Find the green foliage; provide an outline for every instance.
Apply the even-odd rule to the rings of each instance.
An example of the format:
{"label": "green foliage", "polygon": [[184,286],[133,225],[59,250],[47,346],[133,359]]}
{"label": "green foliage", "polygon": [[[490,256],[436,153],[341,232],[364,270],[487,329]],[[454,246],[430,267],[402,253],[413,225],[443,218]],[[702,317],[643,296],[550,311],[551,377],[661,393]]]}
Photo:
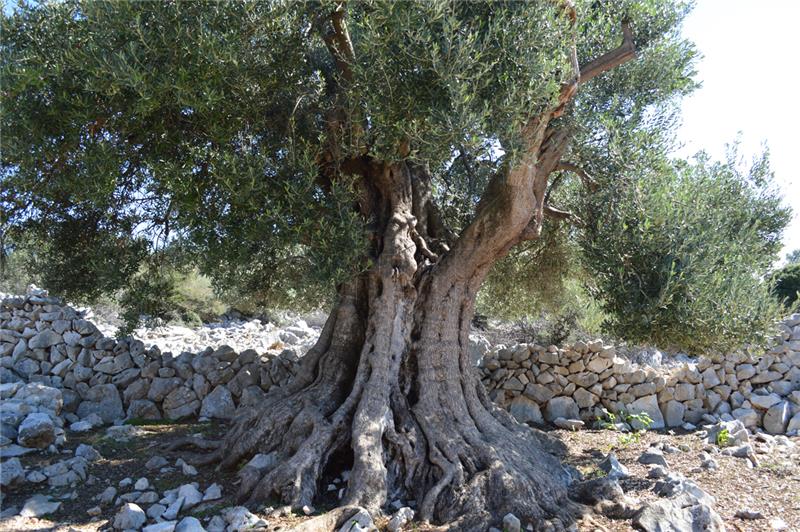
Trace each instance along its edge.
{"label": "green foliage", "polygon": [[119,303],[123,310],[120,316],[124,323],[118,333],[124,336],[143,323],[151,325],[158,321],[194,327],[201,325],[203,321],[212,319],[225,311],[226,307],[215,295],[209,279],[199,274],[196,269],[181,266],[180,253],[170,250],[154,256],[129,281],[119,295]]}
{"label": "green foliage", "polygon": [[728,429],[723,429],[716,435],[716,444],[720,447],[725,447],[729,445],[731,437]]}
{"label": "green foliage", "polygon": [[771,276],[771,280],[773,284],[772,291],[775,297],[790,310],[795,309],[800,303],[800,263],[791,263],[774,272]]}
{"label": "green foliage", "polygon": [[0,248],[0,292],[15,294],[24,294],[27,286],[32,283],[41,286],[41,281],[38,277],[35,272],[30,269],[30,253],[24,246],[17,242],[6,240]]}
{"label": "green foliage", "polygon": [[556,313],[572,302],[572,294],[567,294],[565,285],[571,279],[579,275],[578,264],[578,251],[570,240],[569,227],[565,224],[551,224],[544,229],[541,238],[518,246],[505,258],[496,263],[483,285],[478,301],[478,309],[491,315],[507,319],[536,315],[542,310]]}
{"label": "green foliage", "polygon": [[800,249],[795,249],[795,250],[791,252],[786,254],[786,260],[787,264],[796,264],[800,263]]}
{"label": "green foliage", "polygon": [[[633,414],[621,411],[616,414],[606,410],[602,416],[597,417],[597,426],[601,429],[606,430],[621,431],[625,433],[618,435],[618,443],[622,446],[628,446],[632,444],[638,444],[644,434],[652,425],[654,421],[648,414],[644,412]],[[620,429],[620,423],[624,423],[628,425],[640,427],[627,432],[627,427]]]}
{"label": "green foliage", "polygon": [[608,318],[604,324],[606,332],[631,340],[690,350],[724,349],[760,340],[782,310],[770,296],[769,285],[763,280],[780,247],[780,236],[789,219],[789,210],[780,206],[780,197],[772,187],[766,154],[744,172],[732,151],[727,163],[714,163],[701,153],[693,163],[666,162],[635,174],[625,174],[604,185],[599,193],[584,199],[588,215],[586,230],[580,238],[586,268],[592,272],[592,293],[601,301]]}
{"label": "green foliage", "polygon": [[[323,38],[320,23],[338,4],[331,2],[110,2],[69,0],[25,5],[2,17],[0,59],[3,150],[0,159],[0,228],[18,242],[30,238],[29,261],[49,289],[78,299],[122,289],[129,327],[142,314],[169,318],[170,308],[186,308],[177,318],[193,321],[196,306],[180,302],[179,279],[188,263],[210,279],[219,296],[249,305],[309,307],[326,303],[336,284],[369,266],[367,225],[353,207],[359,198],[349,175],[330,183],[319,171],[324,147],[335,143],[339,159],[353,154],[364,160],[406,157],[431,169],[434,198],[448,226],[456,235],[473,217],[480,194],[492,174],[508,165],[517,152],[519,125],[551,102],[571,73],[569,51],[574,39],[581,64],[619,45],[619,24],[626,19],[634,29],[638,58],[585,84],[561,120],[575,139],[565,157],[593,175],[604,191],[587,201],[570,174],[562,171],[549,195],[554,204],[573,208],[586,225],[588,237],[564,224],[546,224],[542,239],[522,246],[497,265],[480,296],[479,308],[505,317],[551,315],[554,323],[598,323],[606,312],[609,331],[681,345],[708,344],[710,328],[734,341],[763,324],[753,317],[754,302],[732,296],[752,289],[760,270],[749,262],[753,251],[738,238],[748,228],[761,239],[774,237],[775,216],[747,200],[736,206],[736,178],[716,188],[695,212],[668,201],[674,191],[685,204],[705,189],[684,177],[709,164],[672,170],[665,161],[678,98],[693,89],[695,50],[678,33],[690,3],[668,0],[577,1],[578,27],[574,33],[556,2],[403,2],[372,0],[347,4],[347,19],[355,55],[345,93],[333,90],[342,80]],[[716,230],[729,217],[735,228],[715,235],[698,227],[707,212]],[[602,313],[578,287],[582,283],[604,292]],[[153,265],[175,244],[183,250],[165,270]],[[721,265],[716,262],[725,237],[736,242]],[[349,126],[330,127],[342,108]],[[677,256],[691,257],[691,267],[674,268]],[[758,226],[746,221],[765,214]],[[737,260],[746,266],[739,272],[732,271]]]}
{"label": "green foliage", "polygon": [[617,425],[616,427],[618,416],[614,413],[609,411],[605,411],[603,415],[596,418],[598,427],[603,430],[617,430]]}

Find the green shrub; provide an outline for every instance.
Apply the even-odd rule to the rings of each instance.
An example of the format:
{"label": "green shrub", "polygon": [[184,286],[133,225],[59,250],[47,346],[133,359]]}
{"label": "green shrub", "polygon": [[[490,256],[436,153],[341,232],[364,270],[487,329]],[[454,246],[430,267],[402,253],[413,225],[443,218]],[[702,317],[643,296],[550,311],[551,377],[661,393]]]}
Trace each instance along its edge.
{"label": "green shrub", "polygon": [[693,163],[675,163],[638,176],[627,176],[606,184],[586,208],[588,222],[581,238],[585,267],[592,273],[591,292],[598,300],[607,316],[602,328],[612,335],[632,341],[652,343],[661,347],[703,352],[729,349],[766,340],[770,327],[783,311],[771,295],[765,276],[780,247],[780,236],[789,219],[789,210],[781,207],[779,194],[772,189],[766,155],[744,173],[733,154],[726,163],[713,162],[701,154]]}
{"label": "green shrub", "polygon": [[785,305],[790,309],[794,309],[798,307],[800,302],[800,263],[790,264],[774,272],[771,278],[773,283],[772,291],[779,301]]}

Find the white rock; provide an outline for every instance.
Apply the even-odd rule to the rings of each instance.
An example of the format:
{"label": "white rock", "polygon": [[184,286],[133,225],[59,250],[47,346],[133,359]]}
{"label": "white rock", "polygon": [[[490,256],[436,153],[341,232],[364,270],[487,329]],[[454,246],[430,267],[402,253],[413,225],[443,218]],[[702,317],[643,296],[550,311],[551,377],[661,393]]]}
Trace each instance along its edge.
{"label": "white rock", "polygon": [[21,484],[25,478],[24,470],[20,461],[18,458],[13,458],[3,463],[0,467],[0,485],[5,489]]}
{"label": "white rock", "polygon": [[91,445],[81,444],[76,448],[75,454],[77,457],[81,457],[90,462],[98,460],[102,458],[101,454],[95,449]]}
{"label": "white rock", "polygon": [[763,422],[764,430],[772,434],[783,434],[786,432],[791,412],[788,401],[782,401],[770,407],[764,415]]}
{"label": "white rock", "polygon": [[524,396],[516,396],[509,406],[509,413],[520,423],[528,423],[543,424],[544,421],[538,404]]}
{"label": "white rock", "polygon": [[[165,506],[161,504],[152,504],[148,509],[146,513],[149,518],[156,520],[160,518],[166,510]],[[173,522],[174,527],[175,522]]]}
{"label": "white rock", "polygon": [[184,484],[178,488],[178,498],[184,498],[182,509],[190,509],[200,503],[203,499],[203,495],[194,484]]}
{"label": "white rock", "polygon": [[187,516],[182,519],[174,528],[175,532],[206,532],[205,528],[201,524],[199,520],[195,517]]}
{"label": "white rock", "polygon": [[556,427],[561,428],[567,430],[578,430],[582,429],[585,425],[583,421],[578,419],[573,419],[557,418],[552,422]]}
{"label": "white rock", "polygon": [[267,522],[253,514],[246,508],[240,506],[223,509],[222,516],[228,524],[228,531],[233,532],[240,532],[251,528],[255,528],[261,526],[266,526]]}
{"label": "white rock", "polygon": [[18,427],[18,443],[23,446],[28,447],[42,449],[46,448],[55,441],[55,424],[47,413],[30,413]]}
{"label": "white rock", "polygon": [[658,449],[654,447],[650,447],[644,452],[640,456],[638,460],[639,463],[647,465],[651,464],[655,465],[659,465],[663,467],[668,468],[668,464],[662,452]]}
{"label": "white rock", "polygon": [[137,505],[133,503],[125,503],[116,514],[113,523],[113,528],[121,530],[139,530],[147,520],[145,512]]}
{"label": "white rock", "polygon": [[521,532],[521,522],[513,513],[509,513],[504,516],[503,521],[503,528],[504,532]]}
{"label": "white rock", "polygon": [[157,523],[146,526],[142,529],[142,532],[174,532],[177,522],[178,521],[166,521]]}
{"label": "white rock", "polygon": [[636,430],[645,429],[659,429],[665,427],[665,422],[663,416],[659,407],[656,395],[650,395],[641,397],[631,403],[628,407],[628,413],[634,414],[646,413],[652,419],[652,423],[648,427],[637,420],[633,418],[630,422],[631,426]]}
{"label": "white rock", "polygon": [[173,520],[177,517],[181,510],[184,501],[183,497],[178,497],[171,503],[170,503],[166,510],[163,512],[161,517],[166,520]]}
{"label": "white rock", "polygon": [[415,513],[410,507],[402,507],[395,512],[388,523],[387,528],[390,532],[397,532],[413,520]]}
{"label": "white rock", "polygon": [[71,423],[68,430],[75,432],[87,432],[93,428],[92,422],[86,420],[82,420],[77,422]]}
{"label": "white rock", "polygon": [[579,416],[579,410],[577,404],[571,397],[559,396],[549,400],[545,408],[545,418],[552,423],[556,418],[577,419]]}
{"label": "white rock", "polygon": [[752,394],[749,399],[752,405],[763,410],[767,410],[774,405],[781,402],[781,397],[773,393],[768,395],[762,395]]}
{"label": "white rock", "polygon": [[200,414],[202,416],[210,418],[224,419],[228,420],[233,418],[235,413],[236,408],[230,392],[224,385],[219,385],[203,399]]}
{"label": "white rock", "polygon": [[38,494],[28,499],[25,503],[19,515],[23,517],[39,517],[56,512],[60,507],[62,503],[51,501],[49,496]]}
{"label": "white rock", "polygon": [[371,516],[365,509],[360,509],[341,526],[338,532],[364,532],[375,529],[375,526]]}
{"label": "white rock", "polygon": [[222,489],[218,484],[214,483],[206,489],[202,501],[216,500],[222,498]]}
{"label": "white rock", "polygon": [[112,486],[108,486],[104,491],[99,494],[98,499],[102,505],[107,505],[112,503],[117,494],[117,490]]}
{"label": "white rock", "polygon": [[219,515],[215,515],[206,526],[207,532],[225,532],[226,527],[226,523],[224,519]]}
{"label": "white rock", "polygon": [[601,470],[605,472],[607,477],[612,480],[617,480],[629,477],[629,471],[624,465],[619,462],[615,454],[612,451],[598,466]]}

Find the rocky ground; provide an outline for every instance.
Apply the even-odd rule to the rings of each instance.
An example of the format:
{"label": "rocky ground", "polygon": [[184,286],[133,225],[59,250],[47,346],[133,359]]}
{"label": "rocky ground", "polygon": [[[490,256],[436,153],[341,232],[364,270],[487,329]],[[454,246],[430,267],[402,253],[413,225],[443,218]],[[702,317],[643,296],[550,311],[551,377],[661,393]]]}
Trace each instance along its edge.
{"label": "rocky ground", "polygon": [[[214,438],[225,430],[224,423],[167,423],[150,425],[113,427],[70,436],[60,455],[39,454],[20,456],[20,464],[28,475],[79,456],[86,459],[85,480],[54,488],[46,482],[25,484],[21,490],[12,492],[3,499],[3,514],[28,507],[27,515],[0,518],[0,532],[30,530],[102,530],[133,528],[156,532],[166,530],[287,530],[325,518],[336,505],[343,479],[325,479],[330,486],[327,498],[303,514],[292,514],[274,501],[249,511],[236,505],[235,494],[239,480],[236,472],[218,472],[211,466],[194,468],[183,464],[180,453],[165,452],[164,447],[176,438],[193,433]],[[714,499],[709,504],[730,531],[800,530],[800,448],[798,440],[764,435],[750,437],[751,456],[742,458],[730,455],[733,444],[727,450],[708,444],[702,433],[642,432],[638,437],[612,430],[553,430],[548,433],[564,443],[564,462],[577,470],[586,479],[601,482],[590,495],[599,498],[596,509],[608,515],[589,513],[578,523],[578,530],[631,531],[635,518],[618,508],[638,509],[649,504],[674,500],[655,493],[666,478],[684,478]],[[612,453],[629,476],[617,480],[625,495],[609,512],[609,501],[601,499],[618,471],[603,464]],[[389,530],[389,516],[373,523],[379,530]],[[403,530],[433,530],[412,523]],[[514,530],[513,522],[505,529]]]}
{"label": "rocky ground", "polygon": [[[272,322],[230,316],[197,329],[169,326],[137,330],[135,339],[115,340],[88,320],[85,312],[62,305],[45,294],[30,294],[0,304],[0,530],[141,530],[145,532],[232,531],[251,529],[277,531],[434,530],[413,521],[413,502],[391,501],[384,517],[339,507],[347,477],[322,479],[325,497],[296,515],[274,501],[258,507],[240,507],[234,497],[242,476],[270,466],[270,456],[258,455],[236,472],[220,472],[211,467],[193,467],[183,462],[189,455],[166,452],[168,444],[185,435],[220,436],[238,409],[257,403],[272,386],[284,386],[318,335],[322,317],[285,317]],[[643,368],[633,364],[634,357],[598,340],[559,348],[524,344],[496,345],[478,336],[471,337],[471,354],[494,400],[520,421],[543,429],[563,444],[563,460],[574,476],[572,497],[586,504],[587,511],[575,530],[736,530],[800,530],[800,314],[786,318],[775,348],[755,358],[737,352],[720,359],[676,360],[676,365],[650,360]],[[533,529],[509,513],[502,524],[503,532]]]}

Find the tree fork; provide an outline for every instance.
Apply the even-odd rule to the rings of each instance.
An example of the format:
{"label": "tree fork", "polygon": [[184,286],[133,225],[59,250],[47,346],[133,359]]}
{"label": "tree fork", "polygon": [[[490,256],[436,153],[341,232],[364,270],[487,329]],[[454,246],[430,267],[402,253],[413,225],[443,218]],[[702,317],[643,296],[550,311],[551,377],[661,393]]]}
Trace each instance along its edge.
{"label": "tree fork", "polygon": [[[381,512],[391,498],[416,499],[421,520],[453,524],[462,530],[483,530],[509,512],[539,527],[562,528],[577,516],[577,506],[568,500],[567,487],[572,479],[556,458],[562,447],[543,433],[518,424],[488,399],[469,359],[469,329],[476,295],[491,266],[520,241],[538,236],[545,215],[555,212],[545,201],[549,175],[557,169],[568,145],[571,133],[557,122],[581,82],[632,58],[629,28],[625,27],[623,46],[591,63],[582,77],[573,51],[574,78],[563,86],[555,107],[529,119],[521,132],[526,147],[514,163],[489,181],[473,220],[457,239],[446,233],[432,201],[426,170],[407,161],[384,163],[364,158],[358,161],[362,197],[358,205],[364,215],[373,218],[372,268],[345,286],[316,346],[303,358],[299,375],[285,390],[272,390],[261,405],[244,410],[212,457],[228,468],[257,453],[275,453],[274,466],[247,477],[240,487],[240,496],[255,502],[275,494],[296,508],[313,503],[321,477],[334,454],[350,449],[352,469],[343,503]],[[439,254],[433,252],[430,244],[437,243]],[[339,23],[344,12],[336,10]]]}

